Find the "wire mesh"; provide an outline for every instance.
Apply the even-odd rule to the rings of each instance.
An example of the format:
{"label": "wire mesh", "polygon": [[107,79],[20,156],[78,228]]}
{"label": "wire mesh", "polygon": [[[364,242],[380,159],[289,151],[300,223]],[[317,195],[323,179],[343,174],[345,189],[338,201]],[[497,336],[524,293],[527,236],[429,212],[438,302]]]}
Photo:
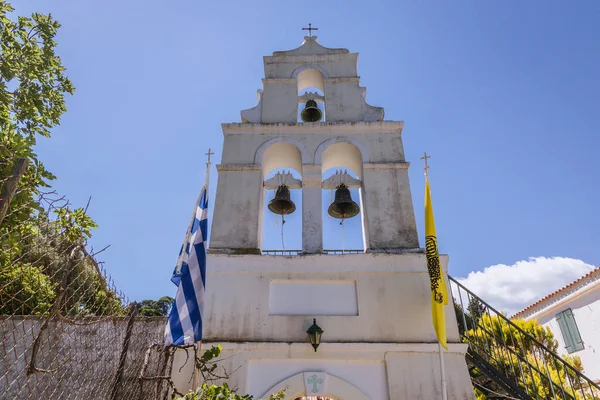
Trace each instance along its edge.
{"label": "wire mesh", "polygon": [[42,399],[156,399],[169,398],[170,388],[166,379],[140,379],[142,367],[147,377],[170,375],[169,349],[146,352],[152,345],[162,340],[165,317],[136,317],[136,305],[115,287],[97,256],[104,250],[96,251],[87,244],[86,226],[89,222],[85,209],[73,210],[66,199],[53,192],[42,192],[39,187],[28,185],[29,170],[15,168],[16,161],[2,159],[0,163],[0,302],[0,398]]}

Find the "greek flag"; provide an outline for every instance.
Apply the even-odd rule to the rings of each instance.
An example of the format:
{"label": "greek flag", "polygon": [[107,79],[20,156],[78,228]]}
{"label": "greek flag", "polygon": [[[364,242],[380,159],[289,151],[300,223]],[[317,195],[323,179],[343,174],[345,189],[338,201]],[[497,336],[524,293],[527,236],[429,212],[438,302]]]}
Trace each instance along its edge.
{"label": "greek flag", "polygon": [[177,287],[175,302],[170,312],[165,330],[164,345],[185,345],[192,344],[202,339],[202,317],[204,306],[204,296],[206,277],[207,214],[208,202],[207,184],[202,189],[191,226],[188,231],[184,244],[181,249],[177,264],[171,280]]}

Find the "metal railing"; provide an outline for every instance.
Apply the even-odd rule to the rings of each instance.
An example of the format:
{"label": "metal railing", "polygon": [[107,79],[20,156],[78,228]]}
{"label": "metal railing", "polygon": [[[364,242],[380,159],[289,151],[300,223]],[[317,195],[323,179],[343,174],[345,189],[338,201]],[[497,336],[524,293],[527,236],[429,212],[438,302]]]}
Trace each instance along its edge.
{"label": "metal railing", "polygon": [[262,255],[266,255],[285,256],[296,256],[302,254],[302,250],[262,250]]}
{"label": "metal railing", "polygon": [[490,397],[500,395],[506,398],[527,399],[539,399],[600,400],[600,387],[582,373],[583,369],[578,358],[566,355],[564,359],[557,355],[558,344],[549,330],[536,325],[514,322],[485,302],[454,279],[449,276],[450,285],[454,299],[454,304],[461,340],[469,345],[466,357],[474,386],[485,395]]}
{"label": "metal railing", "polygon": [[[304,255],[303,254],[302,250],[262,250],[262,255],[290,256]],[[359,254],[364,253],[364,250],[354,249],[345,250],[341,249],[327,249],[323,250],[322,254],[329,255],[340,255],[355,254]]]}

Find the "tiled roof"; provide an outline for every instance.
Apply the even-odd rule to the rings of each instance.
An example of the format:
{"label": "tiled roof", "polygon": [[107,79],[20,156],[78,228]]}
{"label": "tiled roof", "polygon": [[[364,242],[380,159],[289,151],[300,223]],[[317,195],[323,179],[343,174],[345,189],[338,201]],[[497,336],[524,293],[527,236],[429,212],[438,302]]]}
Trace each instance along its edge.
{"label": "tiled roof", "polygon": [[595,274],[600,274],[600,267],[597,267],[585,275],[581,277],[561,288],[551,293],[537,301],[520,311],[513,315],[511,318],[518,318],[523,317],[526,313],[547,300],[548,300],[559,295],[582,282],[583,281],[591,277]]}

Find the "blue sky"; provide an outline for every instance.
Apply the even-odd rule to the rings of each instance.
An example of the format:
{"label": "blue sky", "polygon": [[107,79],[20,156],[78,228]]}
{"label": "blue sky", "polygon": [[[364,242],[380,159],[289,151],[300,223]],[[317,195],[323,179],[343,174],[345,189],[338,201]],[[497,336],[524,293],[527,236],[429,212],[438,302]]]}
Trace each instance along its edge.
{"label": "blue sky", "polygon": [[[301,28],[310,22],[318,28],[319,42],[328,47],[344,47],[359,54],[359,73],[370,104],[385,107],[387,120],[405,120],[403,136],[407,160],[412,162],[410,178],[421,243],[423,234],[422,210],[424,185],[420,158],[425,150],[432,156],[430,174],[440,249],[451,256],[450,273],[458,277],[497,264],[511,265],[531,257],[564,257],[582,260],[587,265],[600,265],[598,195],[600,124],[600,4],[599,0],[557,1],[359,1],[287,2],[107,0],[101,2],[24,0],[13,3],[19,13],[50,12],[63,24],[57,39],[59,52],[78,91],[68,99],[68,111],[50,140],[39,141],[38,154],[58,179],[53,186],[81,207],[92,196],[90,214],[99,224],[91,243],[96,248],[112,245],[102,256],[118,287],[135,300],[176,293],[169,279],[198,192],[203,182],[206,148],[212,147],[218,164],[222,147],[221,122],[240,122],[239,110],[254,106],[263,75],[262,56],[297,47],[303,39]],[[211,192],[214,201],[216,171],[212,169]]]}

